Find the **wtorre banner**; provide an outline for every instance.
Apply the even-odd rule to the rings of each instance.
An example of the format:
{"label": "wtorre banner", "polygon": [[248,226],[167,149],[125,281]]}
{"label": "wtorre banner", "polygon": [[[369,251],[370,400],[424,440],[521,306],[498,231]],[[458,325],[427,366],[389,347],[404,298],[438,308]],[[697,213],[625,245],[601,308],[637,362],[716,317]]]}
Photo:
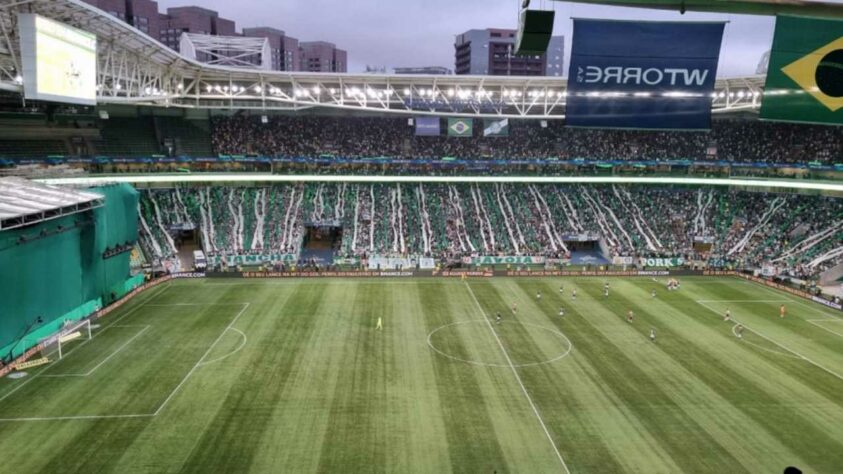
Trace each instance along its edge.
{"label": "wtorre banner", "polygon": [[710,129],[711,106],[724,27],[724,23],[652,22],[574,19],[573,44],[569,73],[566,115],[567,125],[585,127],[667,129]]}

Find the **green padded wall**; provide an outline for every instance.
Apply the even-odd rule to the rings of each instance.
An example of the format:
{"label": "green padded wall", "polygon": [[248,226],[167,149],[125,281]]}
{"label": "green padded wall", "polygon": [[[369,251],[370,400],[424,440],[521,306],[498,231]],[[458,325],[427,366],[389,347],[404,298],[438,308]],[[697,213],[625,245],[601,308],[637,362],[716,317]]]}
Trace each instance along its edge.
{"label": "green padded wall", "polygon": [[26,338],[26,344],[16,344],[14,349],[15,356],[58,327],[64,318],[79,319],[90,314],[91,310],[120,297],[128,291],[130,253],[126,252],[107,259],[102,258],[105,250],[114,246],[134,243],[137,239],[137,207],[138,193],[129,185],[121,184],[90,189],[105,196],[105,205],[95,210],[64,217],[24,228],[0,232],[0,359],[8,355],[11,344],[20,339],[30,323],[40,316],[44,322],[31,330],[37,333]]}

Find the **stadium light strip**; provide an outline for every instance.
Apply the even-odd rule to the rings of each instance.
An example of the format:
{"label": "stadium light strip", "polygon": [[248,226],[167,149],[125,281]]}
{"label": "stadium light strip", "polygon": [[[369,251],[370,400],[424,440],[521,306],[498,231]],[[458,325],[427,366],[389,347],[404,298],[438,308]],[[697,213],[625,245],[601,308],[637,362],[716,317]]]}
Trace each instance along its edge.
{"label": "stadium light strip", "polygon": [[669,177],[622,177],[612,176],[602,177],[580,176],[526,176],[522,177],[502,176],[393,176],[371,175],[284,175],[240,173],[236,174],[192,174],[112,175],[42,179],[33,180],[44,184],[60,185],[93,186],[114,183],[145,184],[190,183],[228,183],[261,182],[267,183],[310,182],[383,183],[521,183],[544,184],[650,184],[673,185],[738,186],[762,188],[781,188],[799,190],[830,191],[843,193],[843,182],[832,182],[768,179]]}

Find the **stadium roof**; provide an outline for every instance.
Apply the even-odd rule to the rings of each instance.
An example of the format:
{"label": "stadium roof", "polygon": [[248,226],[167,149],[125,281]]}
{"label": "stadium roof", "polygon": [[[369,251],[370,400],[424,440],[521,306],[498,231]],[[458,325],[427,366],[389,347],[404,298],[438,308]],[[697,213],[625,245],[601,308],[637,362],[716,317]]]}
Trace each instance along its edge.
{"label": "stadium roof", "polygon": [[0,178],[0,231],[34,224],[44,221],[96,208],[103,205],[103,196],[95,193],[82,191],[29,181],[21,178],[13,177]]}
{"label": "stadium roof", "polygon": [[[34,13],[97,34],[98,69],[97,100],[98,104],[125,104],[172,107],[233,110],[274,110],[297,111],[317,108],[412,115],[436,115],[507,118],[564,119],[568,82],[561,77],[402,75],[374,74],[312,73],[247,70],[235,67],[205,64],[181,55],[117,18],[80,0],[0,0],[0,65],[0,89],[22,93],[22,79],[19,75],[20,41],[14,16],[21,12]],[[717,79],[712,97],[712,109],[715,114],[759,110],[764,76],[754,76]]]}

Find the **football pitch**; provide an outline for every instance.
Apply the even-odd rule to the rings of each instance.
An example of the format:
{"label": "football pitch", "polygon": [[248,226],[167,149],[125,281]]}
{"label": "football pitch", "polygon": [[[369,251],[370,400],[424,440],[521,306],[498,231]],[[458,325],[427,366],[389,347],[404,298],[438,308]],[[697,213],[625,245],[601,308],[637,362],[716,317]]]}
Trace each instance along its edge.
{"label": "football pitch", "polygon": [[[432,472],[597,472],[780,472],[790,464],[809,472],[840,473],[843,461],[843,313],[738,278],[684,278],[680,290],[667,292],[664,281],[642,278],[349,279],[254,280],[232,279],[174,280],[150,289],[98,322],[93,338],[71,346],[62,360],[27,370],[27,377],[0,379],[0,448],[3,472]],[[787,317],[778,317],[781,304],[787,306]],[[604,281],[610,282],[609,297],[604,296]],[[728,308],[733,321],[723,321]]]}

